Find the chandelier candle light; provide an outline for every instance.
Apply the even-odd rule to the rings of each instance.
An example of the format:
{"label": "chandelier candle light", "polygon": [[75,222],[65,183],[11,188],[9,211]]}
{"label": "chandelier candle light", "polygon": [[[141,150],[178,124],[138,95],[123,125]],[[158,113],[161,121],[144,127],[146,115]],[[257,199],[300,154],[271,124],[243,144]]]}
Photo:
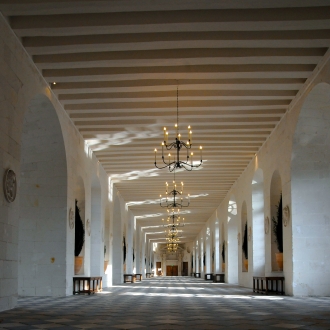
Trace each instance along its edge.
{"label": "chandelier candle light", "polygon": [[177,185],[175,180],[173,180],[173,191],[172,189],[169,193],[169,185],[166,181],[165,186],[166,186],[165,197],[162,197],[162,195],[160,195],[160,206],[163,207],[169,208],[178,207],[178,208],[187,207],[190,205],[190,195],[188,194],[187,200],[184,200],[182,196],[183,192],[183,187],[184,185],[182,181],[181,184],[181,191],[177,190]]}
{"label": "chandelier candle light", "polygon": [[165,235],[167,243],[167,248],[169,252],[174,252],[176,251],[178,247],[179,237],[181,237],[177,228],[177,224],[175,224],[174,219],[175,214],[173,214],[173,224],[169,225],[168,226],[169,230],[165,230]]}
{"label": "chandelier candle light", "polygon": [[[172,209],[172,213],[170,216],[168,213],[167,221],[167,225],[165,222],[164,218],[162,219],[163,223],[163,227],[164,226],[171,228],[178,227],[183,227],[184,225],[184,218],[182,218],[182,222],[181,223],[181,218],[179,214],[179,208],[177,214],[174,211],[174,209]],[[169,213],[169,210],[166,211]],[[170,220],[172,220],[171,224],[170,221]]]}
{"label": "chandelier candle light", "polygon": [[[181,134],[179,132],[179,122],[178,91],[177,87],[177,123],[175,124],[176,132],[176,137],[174,142],[170,143],[168,141],[168,132],[165,126],[164,129],[164,141],[161,143],[162,147],[162,160],[165,165],[161,167],[158,166],[156,162],[157,158],[157,149],[154,150],[155,154],[155,167],[162,169],[168,167],[170,173],[176,169],[184,168],[183,169],[190,171],[202,165],[202,146],[200,146],[200,162],[194,165],[193,160],[193,152],[189,152],[192,146],[192,131],[190,126],[188,126],[188,141],[184,142],[181,138]],[[180,152],[184,147],[186,150],[186,160],[180,160]],[[173,149],[175,155],[168,154],[168,160],[165,161],[164,150],[165,148],[167,152]]]}
{"label": "chandelier candle light", "polygon": [[169,243],[168,242],[167,247],[168,252],[176,252],[178,248],[178,244],[176,243]]}
{"label": "chandelier candle light", "polygon": [[176,228],[172,228],[167,231],[165,231],[166,240],[170,243],[178,242],[179,241],[179,237],[181,237],[177,234],[179,234],[178,230]]}

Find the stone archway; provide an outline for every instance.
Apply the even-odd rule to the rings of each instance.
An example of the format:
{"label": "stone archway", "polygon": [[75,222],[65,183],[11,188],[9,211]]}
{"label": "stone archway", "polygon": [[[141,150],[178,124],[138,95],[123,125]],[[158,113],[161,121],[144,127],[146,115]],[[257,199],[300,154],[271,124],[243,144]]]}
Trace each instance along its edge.
{"label": "stone archway", "polygon": [[257,276],[265,275],[265,244],[264,221],[264,187],[263,172],[260,168],[255,171],[252,183],[252,248],[253,252],[251,256],[253,259],[253,274]]}
{"label": "stone archway", "polygon": [[[276,261],[276,253],[280,252],[277,247],[275,234],[273,228],[273,219],[277,220],[276,219],[277,212],[280,205],[280,201],[282,197],[282,181],[279,173],[276,169],[272,176],[270,188],[270,209],[271,213],[270,226],[270,243],[269,241],[270,247],[270,251],[271,255],[270,258],[271,264],[269,268],[270,271],[281,271]],[[283,240],[283,234],[282,236],[282,242]],[[279,210],[281,212],[283,210]],[[282,230],[283,232],[283,225]]]}
{"label": "stone archway", "polygon": [[105,257],[105,253],[102,230],[104,226],[102,206],[101,187],[99,178],[95,174],[92,179],[91,188],[91,275],[100,276],[104,274],[106,265],[104,263]]}
{"label": "stone archway", "polygon": [[18,239],[18,294],[22,296],[61,296],[66,294],[66,270],[67,266],[66,253],[66,240],[68,223],[67,204],[67,166],[65,148],[61,127],[55,110],[49,99],[43,95],[37,95],[30,103],[24,118],[21,146],[21,162],[20,185],[19,193],[20,197],[19,232]]}
{"label": "stone archway", "polygon": [[[86,207],[85,186],[83,178],[81,176],[77,176],[75,184],[75,200],[77,201],[77,205],[81,219],[83,223],[85,233],[84,236],[84,241],[80,254],[79,252],[79,257],[82,258],[82,266],[80,269],[75,267],[75,275],[80,275],[90,276],[90,257],[88,253],[90,249],[90,238],[89,236],[90,228],[88,228],[87,223],[86,214]],[[75,230],[78,229],[76,225]],[[73,253],[76,251],[72,251]],[[74,258],[78,257],[78,255]],[[75,239],[76,241],[76,236]],[[76,260],[75,263],[76,265]]]}
{"label": "stone archway", "polygon": [[228,273],[228,283],[234,284],[238,284],[238,240],[237,242],[238,234],[238,226],[237,205],[236,200],[233,194],[230,198],[228,205],[228,215],[227,219],[228,225],[227,223],[228,233],[228,251],[227,255],[228,263],[227,267]]}
{"label": "stone archway", "polygon": [[326,296],[330,295],[330,258],[329,260],[330,242],[329,236],[330,230],[330,104],[330,85],[321,83],[312,90],[307,97],[301,109],[294,135],[292,152],[291,177],[292,217],[293,257],[293,295],[319,295]]}
{"label": "stone archway", "polygon": [[[242,249],[241,258],[241,268],[243,273],[247,273],[249,270],[249,264],[250,264],[253,257],[251,251],[250,252],[249,235],[249,226],[247,212],[247,206],[246,201],[243,201],[241,209],[241,217],[240,221],[241,235],[241,244],[240,244]],[[243,251],[244,251],[243,246],[245,242],[246,246],[246,256]]]}

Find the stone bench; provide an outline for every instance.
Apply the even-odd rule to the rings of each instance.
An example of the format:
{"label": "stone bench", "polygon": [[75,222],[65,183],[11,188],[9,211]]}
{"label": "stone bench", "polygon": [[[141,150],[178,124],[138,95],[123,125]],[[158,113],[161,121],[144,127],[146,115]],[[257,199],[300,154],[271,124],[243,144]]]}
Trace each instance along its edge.
{"label": "stone bench", "polygon": [[213,280],[213,274],[211,273],[207,273],[203,276],[205,276],[205,280]]}
{"label": "stone bench", "polygon": [[136,274],[126,274],[122,275],[124,276],[124,283],[135,283],[136,281]]}
{"label": "stone bench", "polygon": [[135,274],[135,277],[136,281],[142,281],[142,274]]}
{"label": "stone bench", "polygon": [[89,294],[102,291],[102,277],[94,277],[81,276],[77,277],[73,277],[73,295],[78,294],[84,293],[88,293]]}
{"label": "stone bench", "polygon": [[284,295],[285,294],[284,289],[284,277],[264,276],[254,276],[253,279],[253,292],[260,293],[266,293],[264,294],[272,293]]}
{"label": "stone bench", "polygon": [[216,283],[225,283],[225,275],[224,273],[220,273],[218,274],[213,274],[213,282]]}

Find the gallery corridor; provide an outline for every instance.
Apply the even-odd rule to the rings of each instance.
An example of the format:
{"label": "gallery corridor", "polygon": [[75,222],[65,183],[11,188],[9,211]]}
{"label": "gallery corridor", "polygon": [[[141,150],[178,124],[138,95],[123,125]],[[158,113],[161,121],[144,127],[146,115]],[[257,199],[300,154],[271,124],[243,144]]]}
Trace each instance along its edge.
{"label": "gallery corridor", "polygon": [[319,298],[302,298],[282,296],[269,296],[253,294],[252,290],[236,286],[187,277],[160,277],[148,279],[132,284],[125,284],[114,286],[94,295],[79,295],[57,298],[43,297],[20,298],[17,308],[0,313],[0,329],[11,329],[15,330],[34,329],[143,329],[259,329],[330,329],[330,297]]}

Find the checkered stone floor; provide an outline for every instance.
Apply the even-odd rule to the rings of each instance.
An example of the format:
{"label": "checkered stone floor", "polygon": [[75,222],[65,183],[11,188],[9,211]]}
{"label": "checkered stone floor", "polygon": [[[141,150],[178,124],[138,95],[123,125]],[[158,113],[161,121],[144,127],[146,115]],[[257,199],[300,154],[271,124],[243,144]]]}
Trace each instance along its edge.
{"label": "checkered stone floor", "polygon": [[157,278],[145,279],[141,282],[124,284],[105,289],[102,293],[91,295],[78,295],[58,298],[44,297],[38,297],[20,298],[17,308],[0,313],[0,329],[24,330],[29,329],[50,329],[54,330],[67,329],[151,329],[156,330],[197,329],[201,330],[206,329],[306,329],[319,330],[330,329],[330,297],[314,298],[309,297],[300,298],[281,296],[268,296],[257,294],[253,294],[252,290],[236,286],[187,277],[163,277]]}

